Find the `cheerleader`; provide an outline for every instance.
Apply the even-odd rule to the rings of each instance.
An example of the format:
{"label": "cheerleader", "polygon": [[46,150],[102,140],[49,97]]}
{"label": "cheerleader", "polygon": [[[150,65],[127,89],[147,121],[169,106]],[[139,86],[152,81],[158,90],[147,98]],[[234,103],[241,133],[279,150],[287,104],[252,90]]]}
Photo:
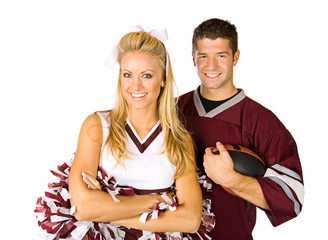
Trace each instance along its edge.
{"label": "cheerleader", "polygon": [[197,177],[194,151],[192,138],[180,122],[176,112],[176,101],[174,97],[174,80],[169,58],[159,31],[146,32],[141,29],[124,35],[113,51],[114,61],[118,62],[120,67],[114,108],[109,111],[97,112],[88,116],[82,125],[74,160],[59,166],[57,171],[52,172],[59,180],[50,184],[45,196],[38,199],[36,211],[43,239],[203,239],[207,239],[207,232],[213,228],[214,222],[210,209],[210,202],[205,198],[202,202],[202,192],[198,181],[202,184],[204,193],[211,189],[211,184]]}

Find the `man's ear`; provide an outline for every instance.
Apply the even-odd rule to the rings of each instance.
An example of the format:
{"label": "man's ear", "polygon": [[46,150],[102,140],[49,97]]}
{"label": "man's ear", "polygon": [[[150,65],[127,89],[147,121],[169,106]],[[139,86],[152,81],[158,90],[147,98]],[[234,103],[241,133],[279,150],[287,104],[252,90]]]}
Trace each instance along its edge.
{"label": "man's ear", "polygon": [[233,64],[233,66],[236,66],[238,62],[240,54],[240,50],[238,49],[234,55]]}
{"label": "man's ear", "polygon": [[192,52],[192,56],[194,65],[196,68],[196,58],[195,60],[196,57],[194,52]]}

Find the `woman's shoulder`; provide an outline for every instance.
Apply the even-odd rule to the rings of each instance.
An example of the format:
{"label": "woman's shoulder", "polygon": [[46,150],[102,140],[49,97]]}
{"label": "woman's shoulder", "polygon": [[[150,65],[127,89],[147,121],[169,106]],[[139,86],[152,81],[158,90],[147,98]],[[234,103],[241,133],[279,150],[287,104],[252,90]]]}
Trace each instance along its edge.
{"label": "woman's shoulder", "polygon": [[94,142],[98,142],[101,146],[102,142],[102,138],[103,132],[102,121],[98,114],[97,113],[93,113],[88,116],[87,116],[83,122],[80,133],[79,142],[81,141],[82,142],[86,140],[90,139]]}
{"label": "woman's shoulder", "polygon": [[100,120],[103,127],[108,127],[109,125],[110,120],[111,110],[107,110],[103,111],[98,111],[93,114],[96,115]]}
{"label": "woman's shoulder", "polygon": [[99,116],[101,120],[102,119],[109,119],[111,114],[111,110],[106,110],[102,111],[98,111],[94,113],[94,114]]}
{"label": "woman's shoulder", "polygon": [[86,117],[86,118],[83,123],[84,126],[108,126],[108,121],[110,117],[110,111],[112,110],[109,110],[105,111],[97,111],[93,113]]}

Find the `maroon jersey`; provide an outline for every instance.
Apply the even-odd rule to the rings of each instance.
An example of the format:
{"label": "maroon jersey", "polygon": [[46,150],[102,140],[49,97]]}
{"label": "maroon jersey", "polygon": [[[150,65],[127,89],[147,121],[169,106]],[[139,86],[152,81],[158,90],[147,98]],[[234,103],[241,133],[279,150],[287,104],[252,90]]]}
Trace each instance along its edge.
{"label": "maroon jersey", "polygon": [[[206,113],[200,99],[198,91],[195,90],[180,96],[178,105],[182,121],[187,129],[192,133],[196,146],[197,167],[203,170],[203,156],[207,147],[215,147],[217,140],[224,144],[238,144],[247,147],[258,154],[268,167],[264,177],[257,177],[270,210],[265,213],[275,227],[297,216],[301,212],[304,194],[302,170],[295,141],[289,132],[280,121],[272,112],[246,96],[243,90],[223,104]],[[220,186],[213,183],[212,207],[216,220],[216,225],[209,235],[215,240],[242,239],[252,239],[252,233],[256,220],[256,206],[236,196],[229,194]]]}

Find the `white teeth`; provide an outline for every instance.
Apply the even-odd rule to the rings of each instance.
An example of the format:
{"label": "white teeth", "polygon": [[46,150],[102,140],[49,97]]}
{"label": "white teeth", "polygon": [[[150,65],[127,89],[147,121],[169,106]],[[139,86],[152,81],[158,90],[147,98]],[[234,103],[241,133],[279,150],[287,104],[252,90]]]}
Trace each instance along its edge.
{"label": "white teeth", "polygon": [[206,73],[205,72],[206,76],[211,77],[216,77],[220,74],[210,74]]}
{"label": "white teeth", "polygon": [[146,93],[139,94],[135,93],[131,93],[131,95],[134,97],[138,97],[136,98],[142,97],[146,95]]}

